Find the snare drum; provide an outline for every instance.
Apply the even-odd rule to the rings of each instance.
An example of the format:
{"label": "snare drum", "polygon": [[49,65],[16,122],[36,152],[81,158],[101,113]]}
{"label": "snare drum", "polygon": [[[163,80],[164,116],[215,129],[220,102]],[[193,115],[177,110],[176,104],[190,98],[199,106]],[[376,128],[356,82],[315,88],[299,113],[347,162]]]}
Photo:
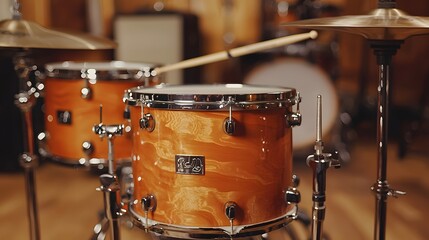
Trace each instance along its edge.
{"label": "snare drum", "polygon": [[[102,106],[102,124],[122,124],[127,125],[127,121],[124,117],[123,95],[125,90],[133,87],[155,85],[159,80],[157,76],[151,76],[151,70],[156,66],[148,64],[131,63],[116,61],[111,62],[69,62],[53,63],[45,65],[47,78],[44,81],[44,93],[45,133],[39,135],[42,140],[41,149],[42,155],[55,162],[70,165],[96,165],[106,162],[108,157],[108,146],[107,139],[103,140],[92,131],[93,126],[100,123],[100,106]],[[131,136],[124,135],[114,138],[114,157],[116,161],[130,160],[131,154]]]}
{"label": "snare drum", "polygon": [[323,99],[322,104],[322,131],[325,136],[331,132],[335,125],[338,118],[339,107],[338,104],[338,95],[332,82],[325,72],[317,66],[299,58],[277,58],[275,60],[262,64],[255,68],[245,77],[244,82],[248,84],[253,84],[269,86],[290,86],[298,89],[302,97],[302,101],[300,106],[300,110],[303,117],[301,127],[295,129],[293,137],[293,144],[294,152],[307,153],[307,151],[313,151],[313,146],[316,139],[316,123],[317,107],[316,100],[318,94],[321,94]]}
{"label": "snare drum", "polygon": [[298,101],[295,89],[287,88],[264,87],[236,84],[225,85],[201,85],[159,86],[152,88],[132,88],[126,93],[125,100],[130,107],[133,132],[133,147],[132,164],[134,183],[133,199],[129,207],[132,215],[140,227],[171,237],[197,238],[235,237],[261,234],[284,226],[294,218],[297,206],[285,202],[284,198],[285,192],[291,184],[292,158],[292,131],[288,119],[293,113],[292,108]]}

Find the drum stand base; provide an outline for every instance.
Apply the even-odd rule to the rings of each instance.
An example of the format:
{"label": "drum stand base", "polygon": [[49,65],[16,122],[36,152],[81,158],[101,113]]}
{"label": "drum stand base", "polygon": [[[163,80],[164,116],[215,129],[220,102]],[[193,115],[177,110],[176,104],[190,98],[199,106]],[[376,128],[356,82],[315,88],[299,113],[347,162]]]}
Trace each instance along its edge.
{"label": "drum stand base", "polygon": [[103,214],[103,216],[99,223],[96,224],[93,229],[93,234],[90,238],[90,240],[102,240],[106,239],[106,236],[109,229],[108,230],[109,225],[109,221]]}

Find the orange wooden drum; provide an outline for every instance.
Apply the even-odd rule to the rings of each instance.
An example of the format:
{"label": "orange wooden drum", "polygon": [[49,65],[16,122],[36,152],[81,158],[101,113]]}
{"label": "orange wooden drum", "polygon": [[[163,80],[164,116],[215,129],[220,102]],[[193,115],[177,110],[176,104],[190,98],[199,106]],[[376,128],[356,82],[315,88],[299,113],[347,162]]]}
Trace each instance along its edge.
{"label": "orange wooden drum", "polygon": [[[47,76],[44,82],[44,91],[45,135],[41,145],[41,153],[49,159],[67,165],[93,165],[106,163],[108,156],[108,144],[107,139],[103,140],[92,131],[93,126],[100,123],[100,105],[102,105],[102,120],[104,124],[122,124],[127,125],[128,120],[124,118],[124,106],[123,102],[124,90],[141,85],[145,86],[154,85],[158,82],[158,77],[151,76],[151,70],[156,66],[148,64],[131,63],[116,61],[109,62],[72,62],[50,63],[45,66]],[[130,160],[132,143],[131,134],[125,134],[114,139],[114,160]]]}
{"label": "orange wooden drum", "polygon": [[296,205],[285,202],[285,191],[291,186],[292,156],[292,132],[287,120],[292,113],[292,107],[298,100],[295,89],[232,84],[225,85],[194,85],[172,86],[161,85],[153,88],[132,88],[126,93],[125,100],[130,107],[133,132],[133,145],[132,164],[134,183],[133,200],[130,205],[130,211],[139,226],[167,236],[191,238],[242,236],[250,236],[264,233],[283,226],[294,218],[296,211]]}

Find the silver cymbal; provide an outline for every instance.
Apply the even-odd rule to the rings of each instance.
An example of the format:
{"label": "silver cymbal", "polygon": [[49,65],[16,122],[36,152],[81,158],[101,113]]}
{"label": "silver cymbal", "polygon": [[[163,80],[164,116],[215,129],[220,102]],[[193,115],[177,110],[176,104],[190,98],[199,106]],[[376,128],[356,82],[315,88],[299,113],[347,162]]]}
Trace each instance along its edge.
{"label": "silver cymbal", "polygon": [[310,29],[327,30],[333,30],[355,34],[357,34],[371,40],[402,40],[415,35],[429,34],[429,17],[410,16],[398,9],[394,8],[380,8],[374,10],[367,15],[352,15],[336,17],[318,18],[285,23],[280,24],[286,27],[294,27]]}
{"label": "silver cymbal", "polygon": [[9,19],[7,20],[0,21],[0,47],[13,48],[62,49],[77,49],[86,50],[109,49],[116,48],[117,44],[110,40],[99,37],[96,37],[85,33],[63,32],[56,31],[45,28],[35,23],[19,19]]}

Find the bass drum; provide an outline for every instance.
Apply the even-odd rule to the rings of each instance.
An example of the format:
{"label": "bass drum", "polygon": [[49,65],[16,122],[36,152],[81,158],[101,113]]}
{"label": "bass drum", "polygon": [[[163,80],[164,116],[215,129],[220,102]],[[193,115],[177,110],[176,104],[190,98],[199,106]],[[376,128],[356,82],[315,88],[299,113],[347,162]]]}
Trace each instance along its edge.
{"label": "bass drum", "polygon": [[[252,84],[268,86],[287,86],[295,88],[299,91],[302,98],[300,105],[300,111],[302,115],[302,121],[301,126],[295,128],[293,136],[293,149],[296,154],[306,154],[313,149],[313,146],[316,139],[316,124],[317,106],[316,101],[318,93],[322,95],[322,136],[326,136],[330,135],[337,121],[339,109],[338,96],[334,86],[332,82],[325,72],[317,66],[299,58],[279,58],[258,66],[250,71],[246,76],[244,80],[245,84]],[[324,141],[329,140],[324,137],[322,137]]]}

